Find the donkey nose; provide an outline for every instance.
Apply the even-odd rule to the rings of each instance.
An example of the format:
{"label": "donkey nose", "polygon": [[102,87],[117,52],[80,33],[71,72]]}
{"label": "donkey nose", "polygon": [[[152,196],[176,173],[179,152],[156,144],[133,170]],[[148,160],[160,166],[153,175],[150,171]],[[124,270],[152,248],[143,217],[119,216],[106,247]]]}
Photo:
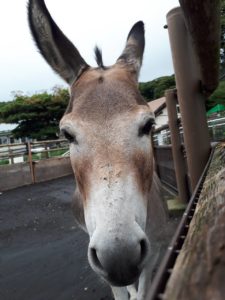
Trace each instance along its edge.
{"label": "donkey nose", "polygon": [[139,276],[142,270],[147,258],[149,250],[149,243],[145,235],[143,234],[142,238],[130,239],[117,239],[115,236],[112,240],[108,238],[104,240],[102,238],[98,240],[92,241],[90,243],[88,252],[88,256],[90,264],[94,270],[101,275],[113,285],[116,286],[123,286],[131,284],[135,282]]}

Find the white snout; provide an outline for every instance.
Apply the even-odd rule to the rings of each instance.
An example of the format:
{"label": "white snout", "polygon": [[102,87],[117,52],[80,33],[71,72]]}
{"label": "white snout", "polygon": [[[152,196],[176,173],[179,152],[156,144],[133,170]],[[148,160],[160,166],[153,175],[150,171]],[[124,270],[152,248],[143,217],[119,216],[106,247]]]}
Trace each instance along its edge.
{"label": "white snout", "polygon": [[87,201],[87,205],[85,211],[85,220],[90,237],[90,242],[88,250],[88,258],[93,270],[103,277],[114,286],[123,286],[131,284],[135,282],[140,274],[146,262],[150,250],[149,242],[144,232],[146,223],[146,203],[136,187],[133,181],[132,177],[127,177],[122,180],[118,180],[102,183],[95,187],[91,194],[91,198]]}
{"label": "white snout", "polygon": [[136,222],[131,225],[127,224],[122,224],[121,228],[118,228],[118,233],[109,231],[105,228],[96,228],[96,229],[90,241],[88,252],[89,261],[94,271],[98,273],[114,286],[126,286],[135,282],[139,276],[146,262],[149,252],[149,243],[145,234]]}

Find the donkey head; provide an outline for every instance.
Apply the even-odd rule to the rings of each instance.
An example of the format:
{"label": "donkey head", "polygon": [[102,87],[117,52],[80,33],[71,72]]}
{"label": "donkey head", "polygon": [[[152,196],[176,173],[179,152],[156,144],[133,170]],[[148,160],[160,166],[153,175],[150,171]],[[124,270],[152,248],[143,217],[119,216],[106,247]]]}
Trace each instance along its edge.
{"label": "donkey head", "polygon": [[105,67],[102,61],[101,52],[96,48],[97,68],[90,67],[81,56],[76,48],[65,36],[53,20],[48,11],[43,0],[29,0],[29,21],[32,34],[41,53],[50,65],[70,86],[71,98],[67,110],[60,123],[60,128],[70,143],[70,156],[77,184],[73,206],[77,221],[86,229],[90,237],[88,252],[89,261],[93,269],[113,285],[123,286],[133,283],[140,274],[145,264],[150,248],[145,232],[147,213],[147,204],[150,191],[153,173],[153,158],[149,134],[155,117],[140,94],[137,87],[138,74],[141,66],[144,48],[144,26],[142,21],[135,24],[129,33],[124,51],[113,66]]}

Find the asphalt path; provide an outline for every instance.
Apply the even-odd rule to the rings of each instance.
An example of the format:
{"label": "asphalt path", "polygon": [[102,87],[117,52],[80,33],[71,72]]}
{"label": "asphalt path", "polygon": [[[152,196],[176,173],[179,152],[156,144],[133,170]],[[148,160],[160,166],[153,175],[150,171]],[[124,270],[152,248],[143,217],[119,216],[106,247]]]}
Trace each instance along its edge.
{"label": "asphalt path", "polygon": [[76,225],[70,208],[72,196],[74,189],[74,178],[71,176],[47,182],[19,188],[10,191],[4,192],[0,195],[0,300],[68,300],[72,299],[81,300],[107,300],[112,299],[110,288],[90,269],[87,258],[87,254],[88,236],[80,229]]}
{"label": "asphalt path", "polygon": [[[43,183],[27,186],[4,192],[0,194],[0,300],[69,300],[73,299],[80,300],[112,300],[111,290],[105,282],[104,282],[93,272],[88,263],[87,256],[88,236],[76,225],[71,209],[71,201],[75,185],[74,178],[70,176]],[[178,221],[174,220],[170,222],[172,233]]]}

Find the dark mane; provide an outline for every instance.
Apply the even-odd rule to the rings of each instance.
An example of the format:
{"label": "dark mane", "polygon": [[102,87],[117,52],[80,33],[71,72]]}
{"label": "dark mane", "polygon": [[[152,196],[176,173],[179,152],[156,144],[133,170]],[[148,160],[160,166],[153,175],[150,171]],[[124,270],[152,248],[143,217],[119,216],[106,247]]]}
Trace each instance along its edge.
{"label": "dark mane", "polygon": [[94,49],[95,55],[95,59],[97,63],[98,66],[103,69],[107,69],[106,68],[103,63],[102,54],[101,48],[100,50],[96,45]]}

